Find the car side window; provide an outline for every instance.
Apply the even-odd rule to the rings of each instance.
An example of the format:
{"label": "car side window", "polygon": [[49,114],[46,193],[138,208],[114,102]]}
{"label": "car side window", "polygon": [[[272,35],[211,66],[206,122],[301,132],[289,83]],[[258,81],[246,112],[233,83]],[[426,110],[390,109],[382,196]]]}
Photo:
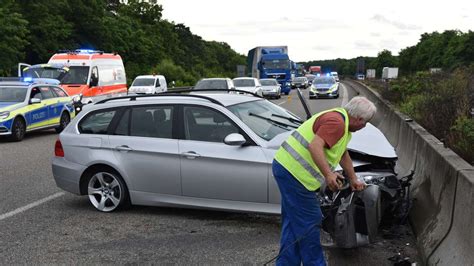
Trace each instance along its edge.
{"label": "car side window", "polygon": [[55,96],[52,91],[51,91],[49,87],[39,87],[40,90],[42,95],[43,99],[47,99],[54,98]]}
{"label": "car side window", "polygon": [[122,135],[126,136],[129,135],[130,114],[130,109],[127,109],[123,114],[119,121],[116,129],[115,130],[114,135]]}
{"label": "car side window", "polygon": [[131,117],[130,136],[146,137],[167,138],[172,138],[172,128],[173,106],[158,106],[147,106],[133,107],[131,111]]}
{"label": "car side window", "polygon": [[160,87],[160,81],[158,77],[155,81],[155,87],[158,88]]}
{"label": "car side window", "polygon": [[42,101],[43,97],[43,96],[39,88],[40,87],[33,87],[31,91],[30,98],[34,98],[41,99]]}
{"label": "car side window", "polygon": [[195,106],[184,106],[185,139],[190,140],[213,142],[222,142],[226,136],[232,133],[239,133],[239,129],[228,117],[217,111],[207,108]]}
{"label": "car side window", "polygon": [[80,134],[107,134],[109,126],[114,116],[116,115],[117,111],[116,109],[108,110],[104,110],[93,112],[89,114],[79,123],[78,127]]}
{"label": "car side window", "polygon": [[51,87],[52,89],[58,97],[68,97],[66,93],[60,88],[56,87]]}

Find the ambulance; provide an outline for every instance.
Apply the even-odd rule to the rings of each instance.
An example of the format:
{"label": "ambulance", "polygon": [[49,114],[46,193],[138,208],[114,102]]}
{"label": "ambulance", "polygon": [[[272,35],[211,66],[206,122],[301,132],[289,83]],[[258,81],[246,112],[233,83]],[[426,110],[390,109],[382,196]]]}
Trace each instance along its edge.
{"label": "ambulance", "polygon": [[[102,51],[94,50],[77,49],[71,51],[67,50],[58,52],[51,57],[47,64],[30,66],[22,63],[19,69],[19,75],[23,77],[40,78],[57,78],[60,82],[61,87],[71,96],[77,95],[81,97],[84,104],[92,103],[107,97],[122,96],[127,94],[126,76],[123,62],[121,56],[115,53],[106,53]],[[53,73],[56,69],[57,73]]]}

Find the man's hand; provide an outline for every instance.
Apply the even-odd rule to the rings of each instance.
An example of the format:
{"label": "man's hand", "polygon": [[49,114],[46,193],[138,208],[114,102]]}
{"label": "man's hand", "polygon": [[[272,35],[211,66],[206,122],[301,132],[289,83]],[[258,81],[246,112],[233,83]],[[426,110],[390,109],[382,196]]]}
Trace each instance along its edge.
{"label": "man's hand", "polygon": [[339,190],[341,188],[342,182],[340,183],[338,183],[338,179],[344,179],[344,178],[340,173],[334,172],[336,173],[332,172],[327,176],[325,177],[326,183],[330,190],[334,192]]}
{"label": "man's hand", "polygon": [[351,189],[355,191],[360,191],[364,189],[365,189],[366,185],[366,184],[358,179],[354,179],[350,181],[351,185]]}

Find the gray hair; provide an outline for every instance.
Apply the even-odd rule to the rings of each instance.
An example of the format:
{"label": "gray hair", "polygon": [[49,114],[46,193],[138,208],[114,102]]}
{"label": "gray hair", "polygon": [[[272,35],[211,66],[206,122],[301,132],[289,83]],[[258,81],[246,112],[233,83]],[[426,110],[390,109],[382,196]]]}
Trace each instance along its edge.
{"label": "gray hair", "polygon": [[371,101],[366,98],[361,96],[359,96],[352,98],[344,107],[344,108],[348,113],[351,117],[364,119],[364,121],[368,122],[374,115],[376,111],[376,107],[375,106]]}

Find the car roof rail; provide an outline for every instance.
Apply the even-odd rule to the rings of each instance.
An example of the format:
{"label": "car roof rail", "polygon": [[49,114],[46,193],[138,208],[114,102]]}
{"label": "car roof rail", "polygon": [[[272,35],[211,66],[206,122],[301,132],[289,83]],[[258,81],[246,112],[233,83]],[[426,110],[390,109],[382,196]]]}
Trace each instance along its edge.
{"label": "car roof rail", "polygon": [[131,95],[116,97],[104,99],[97,102],[94,104],[100,104],[105,103],[109,101],[115,100],[126,99],[130,99],[130,101],[136,101],[137,98],[141,98],[162,97],[167,97],[174,96],[199,98],[208,100],[213,103],[223,106],[224,106],[222,103],[210,97],[204,96],[202,95],[190,94],[170,93],[163,93],[155,94],[135,95]]}
{"label": "car roof rail", "polygon": [[171,90],[164,93],[172,93],[191,92],[199,92],[208,91],[223,92],[227,91],[228,92],[236,92],[244,94],[248,94],[252,95],[256,97],[263,98],[263,97],[254,93],[248,91],[235,89],[181,89],[183,90],[180,89],[176,90]]}

